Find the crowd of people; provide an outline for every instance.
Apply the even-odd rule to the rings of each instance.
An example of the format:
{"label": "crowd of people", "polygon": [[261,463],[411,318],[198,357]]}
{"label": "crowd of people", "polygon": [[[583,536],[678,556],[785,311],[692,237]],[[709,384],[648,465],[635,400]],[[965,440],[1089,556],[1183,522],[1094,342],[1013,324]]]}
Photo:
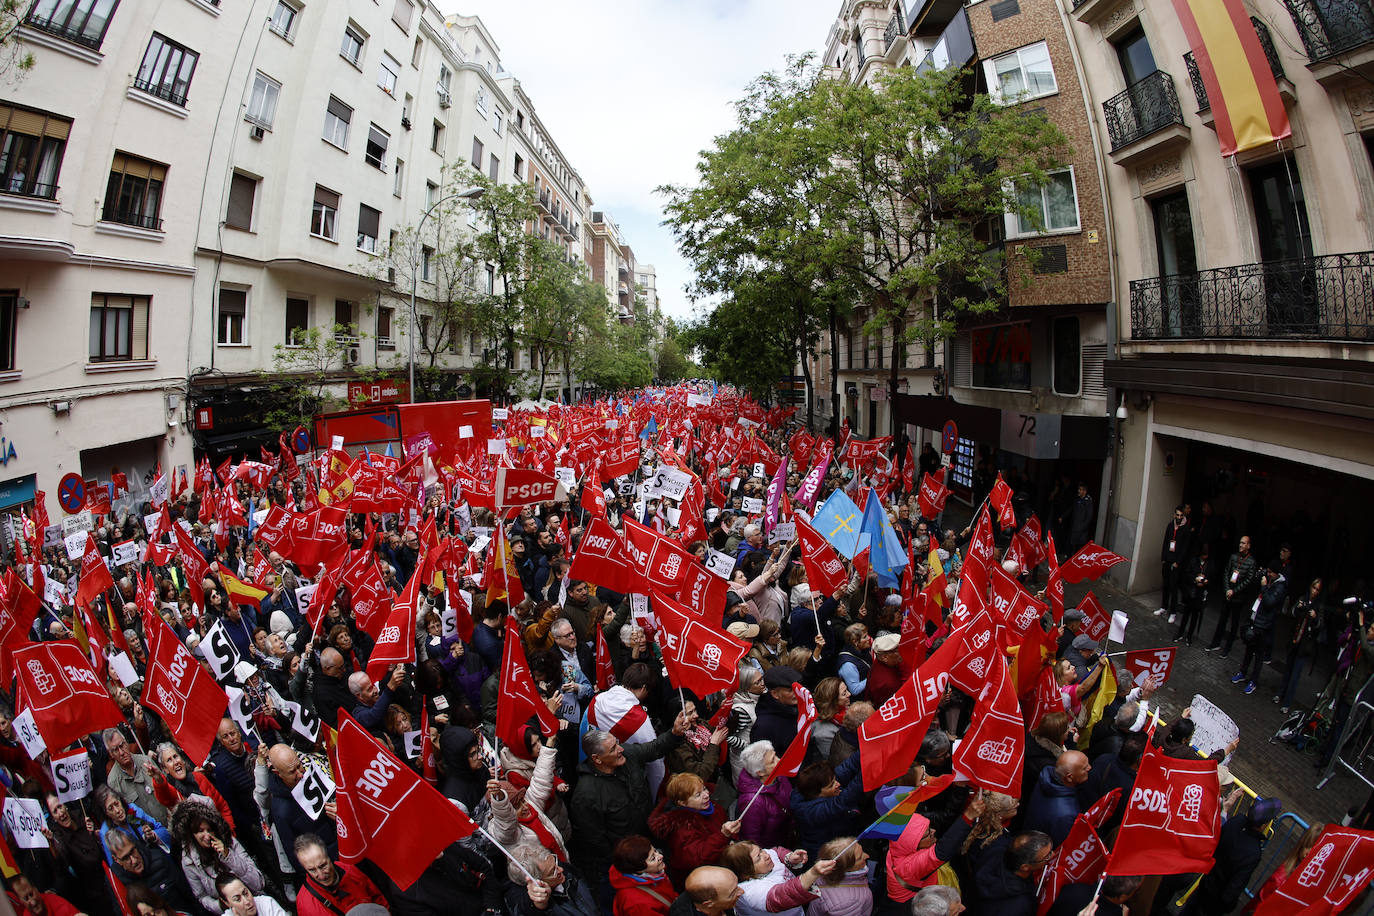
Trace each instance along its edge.
{"label": "crowd of people", "polygon": [[[267,472],[216,481],[213,519],[201,484],[168,495],[166,508],[210,570],[195,584],[180,553],[118,565],[114,545],[149,540],[144,520],[163,506],[101,518],[92,536],[116,583],[85,611],[60,602],[41,608],[27,639],[76,640],[97,664],[123,653],[135,675],[126,681],[108,664],[108,692],[125,720],[84,737],[94,783],[84,798],[62,802],[48,764],[61,748],[30,758],[17,732],[15,697],[6,683],[0,715],[0,776],[10,795],[43,801],[45,848],[12,847],[7,887],[15,909],[36,916],[240,916],[479,913],[641,916],[944,914],[1228,913],[1242,904],[1279,802],[1262,798],[1224,822],[1211,871],[1190,875],[1093,876],[1042,899],[1046,870],[1078,818],[1117,788],[1123,797],[1097,830],[1110,848],[1145,753],[1195,759],[1189,715],[1155,728],[1153,682],[1114,671],[1120,692],[1093,720],[1086,715],[1111,663],[1073,608],[1039,617],[1058,694],[1051,708],[1023,706],[1025,741],[1021,782],[1006,793],[977,788],[953,765],[956,746],[968,732],[976,698],[950,683],[905,772],[882,788],[864,785],[862,725],[913,677],[907,645],[933,654],[953,632],[948,605],[938,619],[909,623],[910,591],[879,586],[875,572],[847,559],[839,588],[812,589],[797,542],[768,540],[762,518],[771,476],[710,441],[700,421],[671,435],[684,392],[655,392],[577,408],[637,429],[657,421],[638,446],[646,467],[671,459],[705,483],[700,529],[687,527],[685,501],[643,495],[640,470],[615,480],[584,472],[566,498],[497,513],[441,480],[411,512],[348,514],[345,535],[351,556],[366,555],[392,603],[421,575],[427,538],[456,539],[472,550],[457,584],[421,579],[413,622],[414,662],[368,668],[377,641],[347,585],[338,585],[327,607],[310,607],[321,569],[296,564],[262,538],[265,512],[313,505],[310,475],[289,478],[284,460]],[[698,697],[668,678],[661,635],[640,597],[569,577],[586,529],[599,516],[617,530],[630,518],[679,543],[699,562],[728,557],[728,588],[714,628],[748,644],[730,690]],[[329,769],[325,745],[348,716],[483,829],[449,846],[406,887],[370,858],[343,861],[336,799],[315,812],[293,792],[313,768]],[[1181,510],[1164,541],[1165,608],[1191,642],[1212,588],[1226,595],[1212,643],[1223,653],[1245,638],[1240,676],[1253,689],[1273,644],[1273,613],[1292,592],[1284,551],[1259,565],[1245,538],[1225,566],[1213,565],[1218,545]],[[933,449],[847,464],[844,433],[828,445],[817,496],[874,485],[919,586],[943,577],[956,597],[971,532],[947,529],[917,501],[917,482],[941,467]],[[212,674],[211,641],[222,633],[237,660],[217,677],[236,699],[221,721],[207,759],[193,759],[142,695],[150,654],[140,591],[151,580],[157,615]],[[516,621],[523,660],[558,728],[530,720],[515,743],[495,740],[508,620]],[[774,413],[747,432],[754,452],[779,456],[786,497],[796,497],[824,438],[810,436],[800,460],[796,423]],[[64,582],[80,575],[81,560],[55,548],[10,557],[20,575]],[[1369,635],[1360,619],[1345,682],[1358,687],[1371,668]],[[814,724],[798,739],[800,692],[815,704]],[[921,803],[895,820],[880,820],[912,788]],[[1303,859],[1300,848],[1274,873],[1266,894]],[[801,739],[805,754],[787,776],[781,758]],[[262,587],[250,601],[221,574]],[[1011,560],[1006,572],[1025,581],[1032,571]]]}

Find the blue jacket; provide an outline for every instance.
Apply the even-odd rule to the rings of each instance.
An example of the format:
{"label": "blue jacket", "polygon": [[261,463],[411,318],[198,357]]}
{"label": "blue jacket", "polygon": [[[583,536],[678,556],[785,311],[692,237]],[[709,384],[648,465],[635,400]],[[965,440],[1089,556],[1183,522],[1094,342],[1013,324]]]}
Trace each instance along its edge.
{"label": "blue jacket", "polygon": [[1055,774],[1055,766],[1044,766],[1032,794],[1024,826],[1026,830],[1039,830],[1048,834],[1056,846],[1060,845],[1067,837],[1080,810],[1075,789],[1060,782]]}
{"label": "blue jacket", "polygon": [[246,739],[244,743],[245,755],[238,757],[232,754],[217,741],[212,745],[209,758],[214,767],[211,776],[213,784],[224,798],[234,818],[237,833],[242,837],[250,836],[245,829],[255,829],[260,825],[261,815],[254,797],[256,756],[256,745]]}
{"label": "blue jacket", "polygon": [[791,794],[790,807],[799,847],[806,850],[811,861],[816,860],[818,848],[831,838],[841,835],[857,835],[864,827],[859,808],[864,793],[860,771],[860,755],[856,753],[846,758],[835,771],[835,776],[843,787],[839,795],[832,797],[819,797],[807,800],[794,787]]}
{"label": "blue jacket", "polygon": [[503,633],[488,626],[483,622],[479,621],[474,624],[474,632],[470,647],[474,651],[480,655],[490,671],[500,671],[503,651]]}

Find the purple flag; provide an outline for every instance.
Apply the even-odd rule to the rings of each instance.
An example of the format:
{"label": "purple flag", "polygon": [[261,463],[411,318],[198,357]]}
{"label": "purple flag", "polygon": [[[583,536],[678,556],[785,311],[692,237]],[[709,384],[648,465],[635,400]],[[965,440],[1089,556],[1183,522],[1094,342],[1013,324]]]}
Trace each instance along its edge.
{"label": "purple flag", "polygon": [[767,490],[767,497],[764,523],[765,539],[770,538],[773,530],[777,523],[781,499],[786,483],[786,476],[789,462],[784,452],[784,456],[779,463],[778,469]]}
{"label": "purple flag", "polygon": [[808,472],[797,492],[795,497],[798,504],[805,505],[810,512],[813,508],[833,456],[833,444],[827,440],[817,461]]}

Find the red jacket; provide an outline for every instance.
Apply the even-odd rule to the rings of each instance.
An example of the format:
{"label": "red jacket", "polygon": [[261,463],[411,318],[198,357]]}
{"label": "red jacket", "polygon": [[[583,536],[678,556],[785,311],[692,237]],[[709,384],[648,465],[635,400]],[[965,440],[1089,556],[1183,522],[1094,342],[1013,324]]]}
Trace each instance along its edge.
{"label": "red jacket", "polygon": [[298,916],[341,916],[356,906],[367,903],[388,907],[386,900],[369,878],[353,865],[336,863],[334,867],[340,875],[340,880],[332,890],[326,889],[309,876],[297,896],[296,909]]}
{"label": "red jacket", "polygon": [[652,881],[645,881],[642,876],[626,876],[613,866],[609,870],[610,885],[616,892],[613,904],[613,916],[666,916],[670,906],[677,896],[666,875],[660,875]]}
{"label": "red jacket", "polygon": [[649,818],[650,832],[668,847],[664,854],[669,864],[668,876],[676,886],[682,886],[687,875],[697,866],[717,864],[721,853],[730,841],[721,831],[721,827],[728,819],[728,811],[718,804],[710,815],[698,811],[673,804],[665,798],[659,802]]}

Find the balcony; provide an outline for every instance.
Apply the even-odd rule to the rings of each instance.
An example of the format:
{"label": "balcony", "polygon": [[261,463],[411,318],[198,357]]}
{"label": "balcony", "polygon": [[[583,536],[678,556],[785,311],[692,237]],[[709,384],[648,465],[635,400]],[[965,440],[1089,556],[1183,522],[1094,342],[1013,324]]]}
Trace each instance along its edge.
{"label": "balcony", "polygon": [[1188,134],[1171,76],[1165,71],[1156,71],[1103,103],[1113,161],[1124,166],[1159,153],[1166,148],[1187,142]]}
{"label": "balcony", "polygon": [[1255,263],[1213,269],[1191,274],[1142,279],[1130,282],[1132,340],[1238,339],[1306,339],[1374,342],[1374,252],[1368,251],[1297,259]]}
{"label": "balcony", "polygon": [[107,205],[103,208],[101,217],[102,221],[121,224],[154,231],[161,231],[164,223],[155,213],[147,214],[121,209]]}
{"label": "balcony", "polygon": [[54,183],[45,183],[27,179],[26,180],[22,175],[10,178],[7,187],[0,187],[0,193],[16,196],[35,198],[46,200],[55,200],[59,186]]}
{"label": "balcony", "polygon": [[538,197],[539,206],[544,210],[551,213],[551,195],[549,190],[546,189],[539,192]]}
{"label": "balcony", "polygon": [[891,52],[894,45],[900,39],[905,39],[907,29],[900,6],[894,12],[884,29],[884,41],[885,53]]}
{"label": "balcony", "polygon": [[155,82],[136,77],[133,84],[135,89],[179,107],[185,107],[189,90],[189,82],[176,81],[170,83],[161,81]]}
{"label": "balcony", "polygon": [[[1260,44],[1263,50],[1271,72],[1276,81],[1286,81],[1286,76],[1268,28],[1258,18],[1250,17]],[[1196,98],[1199,113],[1210,111],[1211,104],[1193,53],[1189,51],[1183,55],[1193,92]]]}
{"label": "balcony", "polygon": [[[38,8],[39,4],[35,2],[24,21],[25,25],[98,52],[102,44],[108,19],[90,22],[88,17],[77,14],[65,4],[52,5],[47,15],[39,12]],[[99,28],[92,28],[93,24]]]}
{"label": "balcony", "polygon": [[1369,0],[1284,0],[1301,37],[1310,61],[1315,64],[1359,49],[1374,42],[1374,3]]}

